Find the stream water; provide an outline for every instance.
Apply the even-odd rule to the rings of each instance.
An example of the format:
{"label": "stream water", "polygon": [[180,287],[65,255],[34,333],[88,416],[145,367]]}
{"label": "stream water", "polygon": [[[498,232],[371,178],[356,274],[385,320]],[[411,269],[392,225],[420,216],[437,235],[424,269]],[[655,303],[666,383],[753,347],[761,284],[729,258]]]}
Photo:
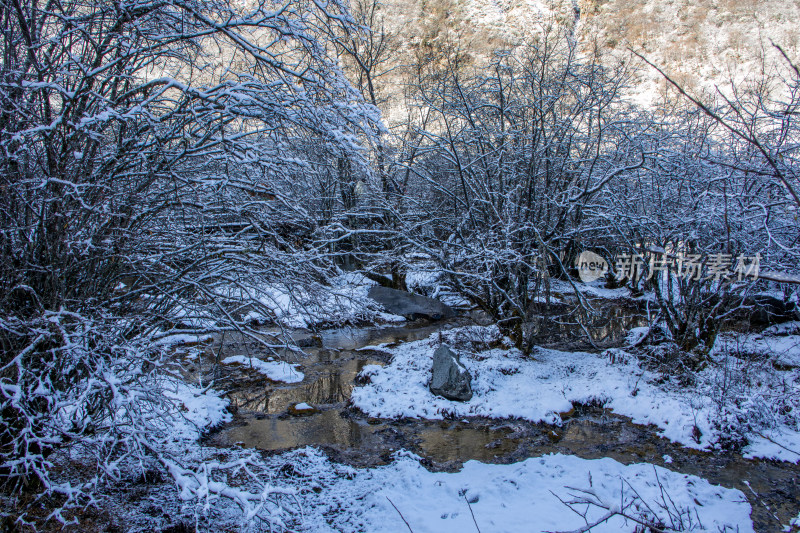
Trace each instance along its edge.
{"label": "stream water", "polygon": [[[367,365],[389,363],[387,353],[363,347],[425,339],[437,331],[467,323],[464,318],[441,323],[414,323],[399,327],[346,328],[322,332],[318,337],[298,332],[295,337],[302,344],[317,344],[294,358],[303,368],[305,379],[297,384],[270,382],[235,365],[224,365],[221,380],[235,414],[235,420],[210,436],[209,442],[221,446],[240,445],[273,453],[311,445],[324,449],[332,459],[361,468],[388,463],[394,450],[408,449],[422,456],[424,465],[431,470],[457,471],[464,461],[475,460],[490,463],[510,463],[550,453],[572,454],[586,459],[609,457],[623,463],[648,462],[684,473],[698,475],[716,484],[739,489],[746,494],[753,510],[752,518],[757,531],[776,532],[800,512],[800,465],[770,461],[746,460],[735,454],[697,452],[658,437],[655,428],[636,425],[625,418],[596,407],[576,405],[560,427],[518,420],[477,418],[438,421],[410,419],[390,420],[370,418],[347,403],[360,371]],[[614,345],[631,326],[641,324],[641,316],[613,311],[610,319],[590,330],[596,345]],[[542,344],[577,347],[582,341],[566,326],[550,328],[552,335]],[[307,416],[291,416],[288,407],[305,402],[317,409]],[[242,346],[233,339],[221,347],[224,353],[242,353]],[[665,456],[671,457],[671,463],[665,463]]]}

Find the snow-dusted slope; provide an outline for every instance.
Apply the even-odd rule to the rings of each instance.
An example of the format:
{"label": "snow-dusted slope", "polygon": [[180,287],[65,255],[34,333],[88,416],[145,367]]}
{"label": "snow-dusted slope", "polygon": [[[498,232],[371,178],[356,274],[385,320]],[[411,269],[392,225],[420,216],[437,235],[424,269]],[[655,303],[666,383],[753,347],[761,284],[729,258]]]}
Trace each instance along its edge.
{"label": "snow-dusted slope", "polygon": [[[798,58],[800,2],[775,0],[475,0],[384,0],[385,25],[396,37],[398,49],[392,61],[396,66],[411,64],[421,53],[436,59],[447,46],[458,45],[467,66],[485,63],[494,49],[520,46],[535,39],[548,25],[561,28],[576,39],[585,54],[597,47],[609,66],[624,58],[639,70],[630,94],[646,106],[657,100],[664,91],[665,83],[659,74],[638,59],[631,60],[629,48],[636,50],[661,67],[675,79],[695,92],[714,91],[716,87],[724,88],[732,79],[738,81],[759,75],[763,56],[773,64],[783,62],[771,43],[779,44],[791,58]],[[387,109],[391,122],[405,118],[402,108],[403,68],[397,68],[381,84],[389,102]]]}

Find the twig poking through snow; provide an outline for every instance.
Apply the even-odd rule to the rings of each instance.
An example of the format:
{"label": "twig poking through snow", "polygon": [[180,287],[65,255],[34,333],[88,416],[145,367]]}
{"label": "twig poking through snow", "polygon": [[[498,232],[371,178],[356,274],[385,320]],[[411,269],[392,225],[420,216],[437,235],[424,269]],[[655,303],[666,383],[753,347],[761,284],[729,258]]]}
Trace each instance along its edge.
{"label": "twig poking through snow", "polygon": [[477,533],[481,533],[480,529],[477,523],[473,510],[469,501],[466,496],[466,494],[464,494],[464,498],[469,508],[474,523],[477,531],[479,532]]}
{"label": "twig poking through snow", "polygon": [[397,512],[411,533],[413,533],[413,530],[400,511],[388,496],[386,496],[386,498],[392,506]]}

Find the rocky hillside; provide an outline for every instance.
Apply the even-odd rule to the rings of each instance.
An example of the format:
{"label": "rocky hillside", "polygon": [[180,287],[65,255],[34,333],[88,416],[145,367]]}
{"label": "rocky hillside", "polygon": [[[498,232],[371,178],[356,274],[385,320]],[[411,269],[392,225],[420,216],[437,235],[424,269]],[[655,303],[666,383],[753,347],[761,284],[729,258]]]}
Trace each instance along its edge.
{"label": "rocky hillside", "polygon": [[[595,48],[610,62],[631,57],[628,48],[636,50],[660,66],[677,80],[696,91],[711,90],[728,82],[758,75],[762,69],[762,56],[774,64],[779,55],[770,42],[778,44],[793,58],[797,57],[800,43],[800,0],[412,0],[386,0],[384,11],[386,28],[397,38],[396,64],[408,65],[423,54],[432,57],[448,46],[457,45],[465,54],[467,61],[479,64],[487,59],[493,49],[517,46],[531,39],[547,25],[555,25],[570,33],[586,53]],[[636,60],[641,67],[632,95],[645,104],[652,103],[664,89],[664,82],[657,73]],[[390,75],[389,93],[397,96],[402,79],[399,69]],[[397,98],[391,107],[397,111]]]}
{"label": "rocky hillside", "polygon": [[[771,42],[781,46],[791,58],[797,58],[800,41],[800,1],[791,0],[588,0],[581,3],[581,15],[578,32],[584,42],[597,38],[604,48],[616,54],[623,53],[628,46],[635,49],[662,67],[679,81],[696,90],[709,90],[734,80],[758,76],[762,70],[762,58],[766,58],[768,64],[774,64],[779,57]],[[647,91],[651,93],[656,89],[652,70],[645,78]]]}

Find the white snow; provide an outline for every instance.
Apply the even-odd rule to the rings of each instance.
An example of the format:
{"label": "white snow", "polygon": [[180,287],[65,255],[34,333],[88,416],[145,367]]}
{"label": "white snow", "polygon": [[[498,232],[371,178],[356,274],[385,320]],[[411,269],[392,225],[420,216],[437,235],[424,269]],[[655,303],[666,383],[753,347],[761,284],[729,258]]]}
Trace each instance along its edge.
{"label": "white snow", "polygon": [[791,321],[783,323],[774,325],[767,328],[763,331],[763,335],[795,335],[800,334],[800,321]]}
{"label": "white snow", "polygon": [[368,350],[377,351],[385,351],[388,346],[395,344],[394,342],[386,342],[373,345],[369,345],[361,347],[356,349],[356,351],[370,351]]}
{"label": "white snow", "polygon": [[[495,418],[517,417],[536,422],[561,424],[560,413],[569,411],[575,403],[600,402],[618,414],[630,417],[635,423],[656,425],[663,436],[690,447],[703,448],[711,444],[712,429],[709,417],[710,401],[701,397],[688,397],[686,393],[663,384],[650,384],[657,376],[641,369],[633,357],[618,349],[598,354],[540,349],[535,350],[534,359],[524,359],[517,350],[494,349],[475,355],[461,351],[461,362],[472,374],[473,398],[467,402],[450,401],[432,394],[427,388],[432,362],[432,354],[438,342],[438,335],[428,339],[385,349],[393,355],[392,363],[386,366],[368,365],[361,373],[370,378],[370,384],[354,389],[351,397],[355,406],[372,416],[387,418],[411,417],[416,418],[441,419],[445,416],[483,416]],[[701,432],[700,442],[695,441],[695,424]],[[612,354],[616,363],[610,364]]]}
{"label": "white snow", "polygon": [[795,322],[772,327],[760,334],[748,334],[724,333],[719,335],[712,353],[720,353],[725,350],[732,353],[757,354],[766,356],[781,364],[800,367],[800,335],[789,334],[781,336],[781,333],[794,331],[797,327]]}
{"label": "white snow", "polygon": [[156,340],[151,344],[154,346],[169,346],[183,344],[197,344],[209,341],[213,339],[213,336],[209,335],[179,334],[168,334]]}
{"label": "white snow", "polygon": [[651,293],[647,293],[642,296],[632,297],[629,289],[625,287],[614,289],[606,289],[604,280],[597,280],[589,283],[577,282],[572,283],[561,280],[551,280],[551,291],[557,294],[575,294],[576,290],[586,296],[608,300],[630,299],[631,300],[654,300],[654,295]]}
{"label": "white snow", "polygon": [[238,288],[230,290],[247,293],[238,295],[259,302],[260,307],[249,312],[244,319],[248,321],[276,321],[287,327],[296,328],[303,328],[322,323],[335,323],[340,324],[364,321],[378,321],[392,323],[404,322],[405,318],[383,312],[377,303],[366,295],[374,282],[357,273],[344,273],[332,278],[330,287],[310,291],[306,288],[275,283],[261,283],[246,289]]}
{"label": "white snow", "polygon": [[303,381],[305,375],[299,369],[299,365],[293,365],[284,361],[266,361],[253,357],[249,357],[241,355],[230,356],[222,360],[222,364],[240,364],[253,369],[262,374],[272,381],[279,381],[289,383],[297,383]]}
{"label": "white snow", "polygon": [[377,311],[374,315],[379,321],[391,324],[396,324],[406,322],[406,318],[402,316],[396,315],[382,311]]}
{"label": "white snow", "polygon": [[743,456],[748,459],[757,458],[764,458],[790,462],[800,462],[800,431],[793,430],[782,426],[779,431],[772,431],[767,434],[758,435],[750,438],[750,443],[743,449]]}
{"label": "white snow", "polygon": [[[598,403],[620,415],[630,417],[634,423],[655,426],[664,437],[692,448],[707,449],[715,445],[720,435],[720,405],[724,406],[727,414],[754,417],[751,424],[750,445],[744,450],[748,457],[768,457],[791,461],[800,460],[800,437],[791,405],[786,416],[779,411],[780,402],[792,401],[800,391],[800,381],[790,375],[757,374],[743,362],[734,360],[711,366],[696,375],[696,385],[688,386],[641,368],[635,356],[619,349],[612,349],[599,354],[568,352],[538,348],[534,350],[533,358],[523,358],[517,350],[495,349],[476,353],[460,351],[461,362],[472,375],[473,398],[467,402],[455,402],[433,395],[428,388],[433,352],[438,345],[438,334],[427,339],[383,349],[393,355],[392,362],[387,366],[369,365],[362,370],[362,375],[369,378],[369,384],[354,389],[351,397],[353,404],[371,416],[385,418],[407,417],[433,419],[452,417],[484,416],[494,418],[518,417],[535,422],[561,424],[560,414],[569,411],[574,404]],[[754,383],[735,390],[729,381],[734,370],[748,377]],[[771,393],[778,379],[785,393],[783,398]],[[722,405],[720,393],[723,389],[729,397]],[[452,339],[458,336],[460,329],[448,331]]]}
{"label": "white snow", "polygon": [[626,341],[630,346],[634,346],[640,343],[650,331],[650,328],[646,326],[642,327],[637,327],[630,329],[626,337]]}
{"label": "white snow", "polygon": [[295,405],[295,409],[300,410],[310,410],[314,408],[307,403],[303,402]]}
{"label": "white snow", "polygon": [[[494,533],[567,530],[582,527],[586,522],[560,502],[580,493],[565,487],[584,489],[592,488],[603,501],[619,507],[631,503],[637,494],[669,525],[669,520],[662,506],[664,501],[674,514],[681,513],[686,524],[690,520],[695,527],[701,522],[704,530],[717,531],[726,528],[743,533],[753,531],[749,516],[751,509],[742,492],[715,486],[700,478],[674,472],[646,463],[625,466],[609,458],[590,460],[558,454],[549,455],[507,465],[493,465],[469,460],[458,473],[431,473],[421,465],[417,456],[403,451],[396,453],[393,463],[378,468],[358,470],[331,463],[316,449],[306,448],[281,457],[320,485],[305,496],[305,524],[309,531],[369,532],[374,533],[407,531],[409,527],[416,533],[434,532],[438,533],[476,531],[476,522],[481,531]],[[592,531],[599,532],[631,531],[636,524],[615,516]],[[589,520],[601,517],[606,512],[593,507],[588,514]]]}
{"label": "white snow", "polygon": [[221,398],[218,392],[210,389],[203,390],[181,381],[173,381],[165,385],[165,395],[182,406],[180,410],[182,416],[169,422],[172,426],[169,433],[175,440],[193,441],[199,438],[204,431],[231,420],[233,416],[226,410],[230,400]]}

